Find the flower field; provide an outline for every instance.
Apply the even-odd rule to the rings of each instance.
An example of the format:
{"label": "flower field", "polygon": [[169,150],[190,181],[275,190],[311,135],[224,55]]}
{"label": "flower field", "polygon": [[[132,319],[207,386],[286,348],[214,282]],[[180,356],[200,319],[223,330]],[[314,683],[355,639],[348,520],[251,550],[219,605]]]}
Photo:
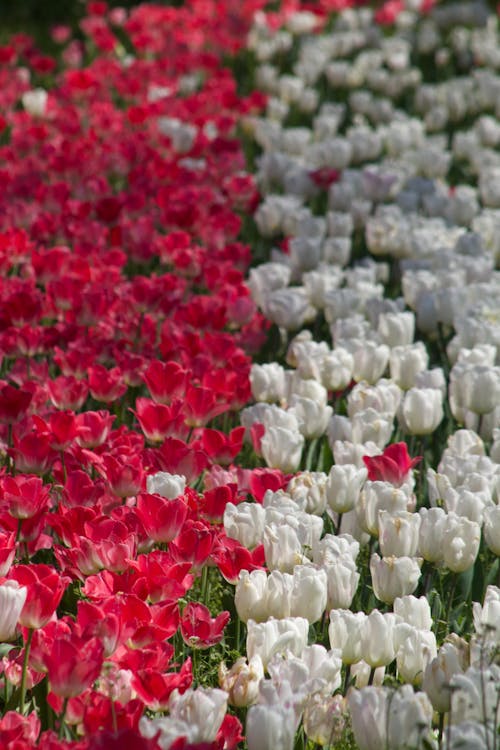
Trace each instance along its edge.
{"label": "flower field", "polygon": [[478,1],[387,0],[374,6],[341,1],[190,0],[179,7],[143,3],[130,10],[88,1],[78,29],[60,25],[51,30],[55,54],[39,48],[28,34],[17,33],[0,47],[0,745],[11,750],[307,750],[500,750],[500,34],[497,10]]}

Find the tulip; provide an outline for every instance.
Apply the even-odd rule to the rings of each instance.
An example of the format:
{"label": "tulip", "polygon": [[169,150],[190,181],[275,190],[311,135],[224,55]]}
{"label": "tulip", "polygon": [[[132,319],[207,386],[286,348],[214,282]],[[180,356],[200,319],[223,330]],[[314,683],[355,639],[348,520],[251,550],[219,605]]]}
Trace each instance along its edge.
{"label": "tulip", "polygon": [[412,388],[406,392],[398,413],[398,417],[405,431],[413,435],[417,435],[422,436],[430,434],[436,429],[441,422],[444,416],[441,393],[435,389],[428,389]]}
{"label": "tulip", "polygon": [[382,313],[378,319],[378,332],[383,343],[389,346],[393,351],[395,347],[401,347],[409,345],[413,342],[415,327],[415,313],[409,312],[387,313]]}
{"label": "tulip", "polygon": [[307,561],[307,557],[303,553],[303,545],[300,540],[296,529],[287,524],[278,524],[271,523],[264,528],[264,539],[263,539],[266,563],[270,570],[278,569],[283,572],[292,572],[295,566],[303,563]]}
{"label": "tulip", "polygon": [[390,351],[388,347],[383,344],[379,345],[371,341],[365,341],[362,346],[352,352],[354,360],[353,367],[353,378],[356,382],[365,381],[372,384],[377,382],[382,376],[388,364]]}
{"label": "tulip", "polygon": [[489,548],[495,555],[500,556],[500,505],[487,508],[484,512],[484,523],[483,530],[485,542]]}
{"label": "tulip", "polygon": [[474,563],[478,554],[481,537],[480,525],[463,517],[458,516],[454,513],[449,513],[447,517],[442,540],[444,565],[454,572],[459,573],[468,570]]}
{"label": "tulip", "polygon": [[231,668],[228,670],[224,662],[221,662],[219,669],[219,687],[228,693],[228,700],[230,704],[239,708],[244,707],[248,707],[257,701],[259,693],[259,684],[264,678],[264,670],[262,661],[257,654],[247,663],[246,657],[240,657]]}
{"label": "tulip", "polygon": [[292,615],[292,593],[294,585],[294,575],[283,573],[277,570],[273,570],[267,580],[265,596],[265,602],[267,617],[271,616],[278,619],[282,619]]}
{"label": "tulip", "polygon": [[409,491],[407,487],[396,488],[387,482],[376,481],[374,482],[367,481],[360,495],[355,507],[359,522],[363,529],[374,535],[379,534],[379,513],[384,510],[388,511],[391,516],[400,511],[407,511],[412,501]]}
{"label": "tulip", "polygon": [[237,505],[228,502],[225,508],[223,520],[225,532],[228,537],[235,539],[248,549],[252,549],[262,543],[265,521],[265,509],[258,503],[254,503],[244,502]]}
{"label": "tulip", "polygon": [[389,699],[387,727],[387,747],[391,750],[406,750],[410,748],[421,748],[436,747],[432,741],[431,725],[433,712],[431,704],[424,692],[414,692],[413,687],[409,685],[403,685]]}
{"label": "tulip", "polygon": [[421,508],[419,512],[421,519],[419,534],[418,552],[427,562],[438,563],[443,560],[443,546],[442,541],[447,519],[447,513],[441,508]]}
{"label": "tulip", "polygon": [[246,739],[249,750],[293,750],[295,731],[295,716],[293,707],[289,705],[254,705],[249,708],[246,723]]}
{"label": "tulip", "polygon": [[279,469],[285,472],[293,472],[297,470],[300,463],[302,452],[304,445],[304,437],[298,432],[294,432],[281,427],[267,427],[261,441],[261,449],[264,459],[269,467]]}
{"label": "tulip", "polygon": [[360,579],[360,575],[357,570],[356,566],[351,557],[345,555],[337,560],[334,564],[326,565],[325,569],[327,581],[327,609],[349,609],[357,589]]}
{"label": "tulip", "polygon": [[14,637],[17,624],[26,600],[28,590],[25,586],[21,586],[15,581],[6,580],[0,587],[0,644],[10,640]]}
{"label": "tulip", "polygon": [[376,687],[367,687],[360,690],[354,689],[349,691],[347,698],[355,740],[359,750],[387,750],[387,717],[388,703],[390,692],[388,688]]}
{"label": "tulip", "polygon": [[272,403],[275,402],[280,403],[285,397],[285,371],[283,367],[277,363],[274,362],[261,365],[253,364],[250,371],[250,383],[253,397],[256,401]]}
{"label": "tulip", "polygon": [[398,673],[401,679],[405,682],[417,686],[421,685],[426,668],[430,661],[436,657],[437,653],[436,639],[434,633],[429,630],[422,630],[412,627],[409,634],[404,640],[398,649],[396,657]]}
{"label": "tulip", "polygon": [[393,611],[403,622],[407,623],[420,630],[430,630],[432,627],[432,622],[430,606],[426,597],[417,598],[411,595],[401,597],[397,597],[393,603]]}
{"label": "tulip", "polygon": [[310,624],[318,621],[322,616],[325,610],[327,602],[327,576],[324,570],[315,566],[309,565],[298,565],[294,568],[293,575],[293,586],[291,594],[291,617],[305,617]]}
{"label": "tulip", "polygon": [[246,650],[249,659],[258,654],[261,658],[265,669],[272,656],[277,653],[282,653],[288,650],[297,656],[301,654],[307,643],[309,624],[307,619],[299,617],[291,617],[278,620],[272,618],[263,623],[256,623],[253,619],[248,620]]}
{"label": "tulip", "polygon": [[300,507],[308,514],[313,514],[318,516],[322,516],[326,508],[326,489],[327,475],[321,472],[304,471],[291,479],[287,486],[286,490],[293,500],[299,503]]}
{"label": "tulip", "polygon": [[353,664],[361,660],[362,656],[361,635],[363,626],[367,617],[364,612],[360,612],[354,613],[349,610],[343,610],[339,609],[330,611],[330,621],[328,631],[330,645],[332,649],[339,649],[341,653],[342,662],[347,665]]}
{"label": "tulip", "polygon": [[335,744],[341,739],[346,722],[346,707],[345,698],[339,695],[330,696],[319,693],[314,693],[308,696],[303,716],[303,725],[305,734],[308,740],[321,746],[330,746]]}
{"label": "tulip", "polygon": [[453,676],[464,672],[464,667],[463,662],[457,649],[452,643],[445,642],[441,647],[437,655],[428,663],[423,676],[422,687],[433,705],[434,710],[443,713],[449,712],[451,705],[451,689],[450,682]]}
{"label": "tulip", "polygon": [[418,513],[410,513],[406,511],[399,511],[393,514],[385,510],[380,510],[378,518],[379,530],[379,539],[380,549],[384,557],[388,557],[392,556],[399,557],[414,557],[417,551],[421,518]]}
{"label": "tulip", "polygon": [[251,618],[255,621],[260,622],[266,620],[268,615],[267,610],[266,596],[267,576],[265,570],[256,570],[249,572],[243,569],[240,573],[235,592],[235,604],[236,610],[241,621],[246,623]]}
{"label": "tulip", "polygon": [[228,696],[225,691],[215,688],[200,688],[194,689],[190,688],[181,694],[176,689],[172,694],[169,700],[169,710],[171,718],[185,723],[194,728],[196,738],[191,742],[204,743],[214,743],[227,709]]}
{"label": "tulip", "polygon": [[375,552],[370,559],[370,570],[372,577],[373,589],[376,597],[387,604],[392,604],[395,598],[413,593],[418,584],[422,562],[422,558],[396,557],[380,558]]}
{"label": "tulip", "polygon": [[375,608],[364,620],[362,624],[360,636],[361,655],[364,661],[368,663],[373,669],[390,664],[395,659],[395,653],[393,633],[395,625],[395,619],[393,613],[383,614]]}
{"label": "tulip", "polygon": [[404,346],[398,346],[392,349],[390,355],[390,367],[391,377],[397,384],[402,389],[406,391],[414,386],[418,374],[427,369],[429,357],[425,345],[421,342]]}
{"label": "tulip", "polygon": [[343,465],[335,465],[331,467],[326,485],[326,494],[328,505],[333,512],[340,513],[344,513],[353,509],[361,488],[366,480],[368,473],[366,469],[360,469],[352,464],[347,464]]}
{"label": "tulip", "polygon": [[179,475],[174,475],[167,472],[157,472],[156,474],[150,475],[146,479],[148,493],[159,495],[166,499],[173,500],[184,494],[186,485],[186,477]]}

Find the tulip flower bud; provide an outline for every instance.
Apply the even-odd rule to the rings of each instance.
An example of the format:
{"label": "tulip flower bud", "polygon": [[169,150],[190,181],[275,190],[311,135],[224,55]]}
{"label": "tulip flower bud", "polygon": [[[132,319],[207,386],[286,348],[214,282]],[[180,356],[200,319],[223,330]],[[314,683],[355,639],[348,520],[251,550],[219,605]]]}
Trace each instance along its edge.
{"label": "tulip flower bud", "polygon": [[490,550],[496,555],[500,557],[500,505],[495,505],[497,506],[487,508],[484,512],[484,524],[483,529],[485,541]]}
{"label": "tulip flower bud", "polygon": [[344,465],[334,465],[331,467],[326,485],[326,495],[328,504],[331,510],[337,513],[344,513],[353,509],[362,487],[367,477],[367,468],[359,468],[352,464],[346,464]]}
{"label": "tulip flower bud", "polygon": [[291,573],[295,566],[307,562],[308,557],[304,554],[304,546],[299,538],[297,531],[292,525],[271,523],[265,526],[263,540],[266,564],[271,571],[276,569],[281,571]]}
{"label": "tulip flower bud", "polygon": [[454,572],[459,573],[469,569],[474,563],[478,554],[481,537],[480,525],[463,517],[458,516],[454,513],[449,513],[447,517],[443,536],[441,541],[443,549],[443,559],[445,566]]}
{"label": "tulip flower bud", "polygon": [[426,597],[417,597],[410,595],[398,597],[394,600],[393,607],[394,612],[403,622],[407,623],[420,630],[430,630],[432,627],[432,620],[430,606]]}
{"label": "tulip flower bud", "polygon": [[345,555],[337,560],[334,564],[326,565],[325,568],[327,579],[327,609],[349,609],[357,589],[360,579],[360,575],[357,570],[356,566],[351,557]]}
{"label": "tulip flower bud", "polygon": [[388,363],[390,351],[386,345],[378,345],[374,342],[370,341],[364,341],[362,347],[357,348],[353,353],[354,360],[353,369],[353,378],[357,383],[364,380],[370,383],[376,383],[383,375]]}
{"label": "tulip flower bud", "polygon": [[393,348],[390,354],[390,369],[391,377],[397,384],[401,388],[406,391],[414,386],[418,374],[427,369],[429,357],[425,345],[421,342],[404,346],[400,346]]}
{"label": "tulip flower bud", "polygon": [[364,612],[360,612],[354,613],[349,610],[341,610],[339,609],[330,611],[330,622],[328,631],[330,644],[332,649],[339,649],[341,653],[342,663],[349,665],[359,662],[362,657],[361,636],[362,628],[367,617]]}
{"label": "tulip flower bud", "polygon": [[240,573],[235,592],[235,604],[238,615],[243,622],[247,622],[251,618],[255,621],[264,621],[267,617],[266,593],[267,577],[265,570],[256,570],[249,572],[243,569]]}
{"label": "tulip flower bud", "polygon": [[311,624],[318,621],[322,616],[325,610],[327,602],[327,574],[323,569],[310,565],[298,565],[294,568],[293,575],[293,587],[291,595],[291,617],[303,617]]}
{"label": "tulip flower bud", "polygon": [[322,472],[318,472],[304,471],[291,479],[287,486],[287,492],[296,503],[307,513],[322,516],[326,508],[326,491],[327,475]]}
{"label": "tulip flower bud", "polygon": [[442,539],[446,525],[447,513],[441,508],[435,508],[421,508],[419,512],[421,520],[418,549],[420,555],[429,562],[438,563],[443,560],[443,550]]}
{"label": "tulip flower bud", "polygon": [[354,682],[355,687],[359,689],[369,686],[370,676],[372,677],[372,685],[377,686],[382,686],[384,679],[386,670],[385,666],[376,668],[373,674],[370,665],[363,660],[351,665],[350,674]]}
{"label": "tulip flower bud", "polygon": [[228,693],[228,699],[230,704],[239,708],[249,706],[257,701],[259,693],[259,685],[261,680],[264,679],[264,671],[262,662],[259,656],[257,655],[252,658],[248,664],[245,657],[240,657],[231,668],[228,670],[224,662],[221,662],[219,669],[219,686]]}
{"label": "tulip flower bud", "polygon": [[411,594],[416,589],[420,576],[420,570],[422,562],[422,558],[398,557],[380,558],[375,552],[370,559],[370,568],[374,593],[377,598],[387,604],[392,604],[395,598]]}
{"label": "tulip flower bud", "polygon": [[167,472],[157,472],[156,474],[147,476],[147,492],[150,494],[157,494],[166,499],[175,499],[184,494],[186,485],[186,477],[182,475],[174,475]]}
{"label": "tulip flower bud", "polygon": [[356,514],[360,524],[363,529],[373,535],[378,535],[379,531],[379,513],[384,510],[388,511],[392,515],[401,511],[407,511],[411,501],[409,488],[404,486],[397,488],[388,482],[378,481],[367,481],[356,503]]}
{"label": "tulip flower bud", "polygon": [[288,573],[283,573],[277,570],[273,570],[267,579],[267,584],[265,594],[265,605],[267,614],[267,618],[272,617],[279,619],[291,616],[292,597],[292,593],[294,585],[294,576]]}
{"label": "tulip flower bud", "polygon": [[409,345],[413,342],[415,329],[415,314],[409,311],[396,313],[392,312],[384,313],[380,314],[378,321],[378,332],[382,342],[392,348]]}
{"label": "tulip flower bud", "polygon": [[396,557],[414,557],[417,553],[421,516],[417,513],[410,513],[406,511],[399,511],[393,514],[390,513],[386,510],[380,510],[378,518],[379,532],[379,542],[382,555],[385,557],[395,556]]}
{"label": "tulip flower bud", "polygon": [[346,722],[346,699],[339,695],[329,696],[322,693],[313,693],[308,696],[303,715],[304,732],[309,741],[322,746],[331,746],[340,741]]}
{"label": "tulip flower bud", "polygon": [[423,388],[411,388],[406,393],[398,413],[398,418],[405,431],[413,435],[427,435],[432,433],[442,421],[444,415],[443,410],[441,392],[435,389]]}
{"label": "tulip flower bud", "polygon": [[500,404],[500,367],[489,367],[476,365],[465,369],[462,376],[461,391],[464,408],[478,415],[482,415],[492,411]]}
{"label": "tulip flower bud", "polygon": [[248,620],[246,649],[248,658],[252,659],[256,654],[260,655],[265,668],[272,657],[277,653],[282,653],[288,650],[298,657],[307,645],[309,626],[307,619],[299,617],[291,617],[278,620],[272,618],[262,623],[256,623],[253,619]]}
{"label": "tulip flower bud", "polygon": [[458,651],[452,643],[444,643],[441,647],[436,657],[429,662],[425,670],[422,683],[422,688],[429,698],[435,711],[442,713],[449,712],[451,705],[451,695],[450,680],[454,675],[463,673],[464,669]]}
{"label": "tulip flower bud", "polygon": [[289,402],[290,410],[297,418],[301,434],[307,439],[315,439],[321,437],[326,431],[330,419],[333,413],[333,408],[330,406],[325,406],[312,399],[301,397],[293,394]]}
{"label": "tulip flower bud", "polygon": [[347,699],[351,717],[352,727],[357,747],[361,750],[387,750],[387,714],[390,692],[389,688],[375,687],[367,687],[360,690],[354,689],[349,691]]}
{"label": "tulip flower bud", "polygon": [[24,586],[20,586],[16,581],[6,580],[0,587],[0,644],[10,640],[14,637],[19,618],[27,597],[28,589]]}
{"label": "tulip flower bud", "polygon": [[295,736],[295,713],[293,707],[289,705],[270,705],[258,704],[250,707],[247,715],[246,726],[246,739],[249,750],[292,750]]}
{"label": "tulip flower bud", "polygon": [[299,466],[304,445],[304,436],[298,432],[294,432],[282,427],[267,427],[261,441],[261,449],[262,455],[268,467],[279,469],[284,472],[294,473]]}
{"label": "tulip flower bud", "polygon": [[407,750],[407,748],[416,748],[433,747],[431,727],[433,712],[431,703],[424,692],[414,692],[412,685],[403,685],[391,696],[388,710],[387,733],[387,747],[391,750]]}
{"label": "tulip flower bud", "polygon": [[394,639],[393,635],[395,624],[395,618],[392,613],[382,614],[378,609],[374,609],[366,618],[363,623],[361,630],[361,653],[363,660],[367,662],[373,668],[389,665],[395,657]]}
{"label": "tulip flower bud", "polygon": [[261,365],[253,364],[250,373],[250,383],[253,397],[256,401],[272,403],[275,402],[281,402],[285,397],[286,386],[285,385],[285,371],[283,367],[275,362]]}
{"label": "tulip flower bud", "polygon": [[422,683],[423,676],[427,666],[436,655],[437,651],[436,640],[434,633],[429,630],[421,630],[412,627],[410,633],[404,640],[397,652],[397,667],[400,678],[405,682],[418,686]]}
{"label": "tulip flower bud", "polygon": [[244,502],[237,505],[228,502],[225,508],[223,520],[225,533],[230,538],[235,539],[248,549],[252,549],[262,543],[265,523],[265,509],[258,503],[254,503]]}

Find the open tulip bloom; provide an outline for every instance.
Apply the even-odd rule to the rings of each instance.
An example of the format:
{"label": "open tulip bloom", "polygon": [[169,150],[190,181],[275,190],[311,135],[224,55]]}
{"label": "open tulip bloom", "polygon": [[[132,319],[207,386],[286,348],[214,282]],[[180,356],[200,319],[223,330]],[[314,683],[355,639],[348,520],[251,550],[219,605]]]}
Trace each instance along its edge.
{"label": "open tulip bloom", "polygon": [[51,29],[50,47],[21,30],[0,44],[0,649],[0,748],[90,750],[131,747],[141,750],[290,750],[315,746],[345,750],[496,750],[500,727],[498,650],[500,643],[500,229],[499,20],[492,4],[438,0],[355,1],[190,0],[181,4],[138,3],[126,8],[90,0],[79,11],[78,27],[69,20]]}

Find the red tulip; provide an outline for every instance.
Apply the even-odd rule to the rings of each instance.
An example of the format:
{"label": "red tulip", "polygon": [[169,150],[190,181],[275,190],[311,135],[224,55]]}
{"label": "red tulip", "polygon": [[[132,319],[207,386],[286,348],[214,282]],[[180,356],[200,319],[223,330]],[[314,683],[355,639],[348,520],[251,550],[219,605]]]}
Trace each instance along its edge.
{"label": "red tulip", "polygon": [[180,620],[180,627],[182,636],[185,643],[192,648],[206,649],[220,642],[224,635],[223,631],[230,618],[229,612],[225,611],[221,612],[217,617],[212,618],[207,607],[199,603],[190,602],[185,607]]}
{"label": "red tulip", "polygon": [[412,459],[409,455],[407,445],[404,441],[386,447],[382,455],[374,456],[364,456],[363,460],[368,470],[368,479],[371,481],[386,481],[398,487],[405,482],[412,468],[422,460],[421,455]]}

